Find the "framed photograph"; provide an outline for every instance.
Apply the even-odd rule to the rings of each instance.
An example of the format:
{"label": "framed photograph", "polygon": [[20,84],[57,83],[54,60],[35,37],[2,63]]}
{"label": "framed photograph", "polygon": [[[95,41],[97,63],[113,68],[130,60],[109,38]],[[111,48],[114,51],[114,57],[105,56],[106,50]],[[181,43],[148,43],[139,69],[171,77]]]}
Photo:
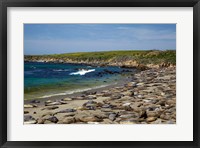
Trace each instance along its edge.
{"label": "framed photograph", "polygon": [[95,1],[67,0],[33,0],[25,1],[7,0],[1,2],[1,57],[1,97],[0,102],[1,126],[1,147],[92,147],[187,147],[199,147],[199,105],[199,57],[200,4],[199,0],[165,0],[161,1],[153,0],[124,0],[109,1],[99,0]]}

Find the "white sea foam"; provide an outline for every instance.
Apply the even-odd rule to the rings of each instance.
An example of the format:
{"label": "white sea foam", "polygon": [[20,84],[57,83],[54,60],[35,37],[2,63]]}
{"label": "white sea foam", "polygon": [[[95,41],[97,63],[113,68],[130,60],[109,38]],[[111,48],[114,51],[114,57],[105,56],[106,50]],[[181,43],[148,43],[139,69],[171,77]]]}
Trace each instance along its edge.
{"label": "white sea foam", "polygon": [[[61,93],[46,95],[38,98],[46,98],[56,96],[66,95],[75,93],[82,92],[94,89],[102,88],[110,85],[102,85],[100,86],[92,87],[92,88],[78,89],[70,91],[68,91]],[[113,83],[116,84],[118,83]]]}
{"label": "white sea foam", "polygon": [[68,69],[53,69],[53,71],[59,72],[64,71],[68,71]]}
{"label": "white sea foam", "polygon": [[84,70],[84,69],[77,72],[73,72],[68,75],[85,75],[87,73],[94,72],[95,70],[96,69]]}

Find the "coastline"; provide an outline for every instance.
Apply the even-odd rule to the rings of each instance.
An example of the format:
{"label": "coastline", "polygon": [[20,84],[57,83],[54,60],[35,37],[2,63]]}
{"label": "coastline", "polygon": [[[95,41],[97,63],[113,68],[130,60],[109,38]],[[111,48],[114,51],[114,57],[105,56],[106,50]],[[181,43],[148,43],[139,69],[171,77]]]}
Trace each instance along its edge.
{"label": "coastline", "polygon": [[108,66],[116,66],[124,68],[135,68],[139,70],[145,70],[153,68],[171,67],[175,67],[176,65],[176,51],[174,50],[167,50],[161,51],[155,50],[143,51],[131,50],[129,51],[117,51],[97,52],[69,53],[65,54],[45,55],[25,55],[24,57],[24,61],[27,62],[39,62],[52,63],[56,63],[83,64],[93,66],[101,66],[99,67]]}
{"label": "coastline", "polygon": [[55,96],[38,100],[26,100],[24,107],[24,124],[176,124],[176,66],[168,66],[166,67],[161,67],[157,68],[145,69],[143,71],[139,71],[122,83],[101,88],[97,89],[93,89],[85,92],[78,92],[78,93],[61,96]]}
{"label": "coastline", "polygon": [[120,87],[124,85],[131,80],[131,78],[125,77],[125,78],[121,80],[116,83],[115,83],[108,85],[93,88],[83,89],[77,92],[66,94],[60,95],[55,94],[55,95],[53,94],[49,96],[45,97],[41,96],[40,98],[32,99],[24,100],[24,104],[28,104],[35,101],[36,100],[37,100],[41,102],[36,104],[39,105],[41,105],[46,101],[50,100],[54,101],[59,100],[63,98],[72,97],[76,97],[82,95],[86,92],[90,93],[93,92],[97,92],[97,93],[102,91],[106,89],[109,89],[115,87]]}

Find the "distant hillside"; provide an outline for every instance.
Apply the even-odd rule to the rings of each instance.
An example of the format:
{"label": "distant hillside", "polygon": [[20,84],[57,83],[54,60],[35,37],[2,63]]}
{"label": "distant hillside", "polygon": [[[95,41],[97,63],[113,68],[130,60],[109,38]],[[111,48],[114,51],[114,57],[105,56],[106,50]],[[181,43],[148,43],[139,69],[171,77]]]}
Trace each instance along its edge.
{"label": "distant hillside", "polygon": [[77,63],[84,64],[97,65],[101,66],[108,65],[130,67],[158,67],[162,66],[166,67],[171,66],[175,66],[176,64],[176,51],[174,50],[158,51],[160,50],[145,50],[147,51],[139,50],[141,51],[134,50],[124,51],[126,50],[122,51],[115,51],[95,52],[83,52],[73,53],[59,54],[45,55],[25,56],[25,61],[49,62],[68,63]]}

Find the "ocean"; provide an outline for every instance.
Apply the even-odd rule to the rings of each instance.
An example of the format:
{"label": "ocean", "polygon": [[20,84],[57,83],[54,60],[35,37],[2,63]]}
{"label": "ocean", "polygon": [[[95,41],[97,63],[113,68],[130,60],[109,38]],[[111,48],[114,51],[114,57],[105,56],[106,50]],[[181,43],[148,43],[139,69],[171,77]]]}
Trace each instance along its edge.
{"label": "ocean", "polygon": [[118,83],[126,76],[134,72],[136,69],[129,69],[117,67],[113,66],[99,67],[90,66],[82,64],[77,64],[55,63],[33,62],[24,62],[24,100],[32,99],[47,98],[53,96],[71,94],[77,92],[89,90],[95,88],[99,88],[111,85]]}

